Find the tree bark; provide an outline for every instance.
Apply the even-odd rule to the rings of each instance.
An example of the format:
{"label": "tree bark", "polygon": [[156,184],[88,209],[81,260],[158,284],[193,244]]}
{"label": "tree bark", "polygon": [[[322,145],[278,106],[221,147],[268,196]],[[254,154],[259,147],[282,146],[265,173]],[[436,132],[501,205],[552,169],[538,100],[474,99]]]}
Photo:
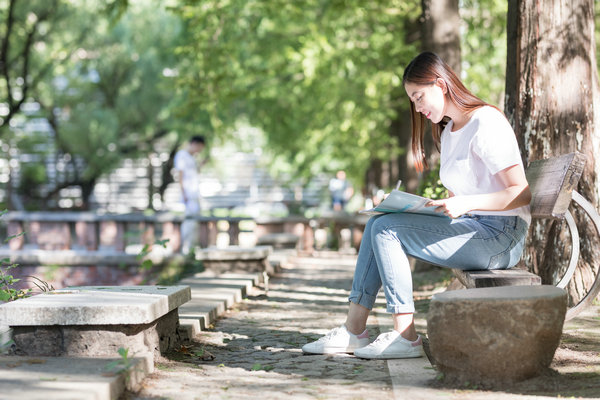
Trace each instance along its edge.
{"label": "tree bark", "polygon": [[[507,24],[507,58],[505,112],[516,133],[525,163],[534,160],[576,151],[586,154],[587,163],[576,190],[598,208],[599,203],[597,190],[600,165],[593,152],[600,142],[600,103],[594,32],[594,0],[546,0],[542,3],[534,0],[509,0]],[[568,263],[569,249],[564,248],[565,224],[561,221],[533,221],[523,261],[529,269],[541,275],[544,283],[551,283],[558,267],[562,268]],[[581,239],[581,255],[577,271],[568,288],[572,300],[577,301],[598,271],[600,254],[593,225],[576,210],[575,215]]]}
{"label": "tree bark", "polygon": [[460,66],[461,62],[460,47],[460,30],[461,22],[459,13],[458,0],[422,0],[422,23],[421,27],[422,41],[422,51],[431,51],[437,54],[460,75]]}

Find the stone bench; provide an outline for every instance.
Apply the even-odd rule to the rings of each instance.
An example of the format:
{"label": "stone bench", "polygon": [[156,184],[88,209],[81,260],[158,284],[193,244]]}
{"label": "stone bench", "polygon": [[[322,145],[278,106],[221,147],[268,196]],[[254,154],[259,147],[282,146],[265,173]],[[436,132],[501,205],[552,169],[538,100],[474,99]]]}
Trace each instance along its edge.
{"label": "stone bench", "polygon": [[257,238],[257,245],[270,246],[275,250],[280,249],[295,249],[299,246],[300,237],[297,235],[289,233],[271,233],[262,235]]}
{"label": "stone bench", "polygon": [[[574,275],[578,265],[580,249],[579,236],[576,221],[569,210],[570,204],[577,204],[583,215],[587,215],[600,235],[600,216],[593,205],[575,190],[584,168],[586,158],[582,153],[574,152],[572,153],[531,162],[527,168],[526,173],[532,195],[532,199],[530,205],[531,215],[533,219],[560,220],[565,220],[571,240],[570,248],[571,252],[568,265],[564,268],[557,268],[555,282],[543,282],[554,284],[560,288],[566,288]],[[458,280],[467,288],[477,288],[499,286],[526,285],[540,285],[542,281],[540,276],[521,269],[467,271],[453,270]],[[600,274],[596,274],[593,283],[586,289],[582,298],[567,310],[566,320],[572,319],[586,307],[592,303],[600,291]]]}
{"label": "stone bench", "polygon": [[551,285],[539,286],[510,286],[451,291],[435,294],[432,298],[427,316],[427,331],[430,351],[437,368],[448,382],[490,385],[494,386],[526,379],[536,375],[549,366],[560,341],[567,305],[567,294],[564,290]]}
{"label": "stone bench", "polygon": [[9,326],[18,351],[23,354],[33,356],[115,356],[120,347],[129,348],[129,354],[136,355],[150,354],[156,359],[160,354],[173,349],[178,341],[178,307],[191,299],[191,292],[189,286],[118,286],[92,287],[88,286],[62,289],[7,303],[0,305],[0,326]]}
{"label": "stone bench", "polygon": [[4,248],[0,250],[0,258],[5,259],[9,259],[11,263],[22,265],[48,266],[99,265],[134,265],[140,263],[135,254],[128,254],[123,252],[107,251],[69,250],[53,250],[33,249],[11,250]]}
{"label": "stone bench", "polygon": [[260,272],[266,275],[275,272],[268,259],[273,249],[269,246],[258,246],[247,248],[235,246],[229,246],[224,248],[212,247],[200,249],[196,250],[195,255],[196,259],[202,262],[204,267],[217,273],[236,272]]}

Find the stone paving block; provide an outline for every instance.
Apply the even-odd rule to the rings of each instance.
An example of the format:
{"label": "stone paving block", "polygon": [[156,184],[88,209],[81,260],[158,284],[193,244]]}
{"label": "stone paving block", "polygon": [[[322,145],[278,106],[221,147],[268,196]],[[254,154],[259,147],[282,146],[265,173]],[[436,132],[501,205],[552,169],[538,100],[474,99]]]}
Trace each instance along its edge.
{"label": "stone paving block", "polygon": [[225,311],[225,306],[223,302],[193,298],[189,303],[179,308],[179,317],[186,319],[197,319],[200,324],[200,329],[205,330]]}
{"label": "stone paving block", "polygon": [[220,274],[231,272],[263,272],[272,273],[274,271],[268,260],[269,256],[272,252],[272,247],[268,246],[257,246],[249,248],[234,246],[229,246],[225,248],[211,247],[202,249],[198,249],[195,254],[197,260],[201,260],[205,268]]}
{"label": "stone paving block", "polygon": [[152,359],[145,357],[131,357],[132,363],[130,368],[122,374],[110,373],[109,365],[118,359],[112,357],[100,358],[40,357],[0,356],[0,398],[7,399],[48,400],[111,400],[118,399],[125,389],[134,391],[140,389],[140,384],[147,374],[153,371]]}
{"label": "stone paving block", "polygon": [[179,284],[190,286],[192,288],[209,288],[213,287],[218,288],[231,288],[240,290],[242,296],[246,296],[247,292],[257,283],[250,279],[243,279],[216,277],[189,277],[191,278],[186,278],[179,282]]}
{"label": "stone paving block", "polygon": [[192,287],[192,294],[193,298],[198,299],[206,300],[223,301],[225,309],[231,307],[242,300],[241,290],[238,288],[207,287]]}
{"label": "stone paving block", "polygon": [[180,336],[182,340],[189,340],[194,338],[198,334],[202,331],[201,325],[200,323],[200,319],[194,318],[179,318],[179,326],[178,331]]}
{"label": "stone paving block", "polygon": [[224,313],[226,309],[241,301],[247,294],[249,290],[260,282],[260,274],[231,273],[217,274],[213,271],[205,271],[179,282],[191,287],[192,300],[183,305],[179,308],[180,326],[181,335],[186,338],[192,338],[200,332],[216,322],[217,318]]}

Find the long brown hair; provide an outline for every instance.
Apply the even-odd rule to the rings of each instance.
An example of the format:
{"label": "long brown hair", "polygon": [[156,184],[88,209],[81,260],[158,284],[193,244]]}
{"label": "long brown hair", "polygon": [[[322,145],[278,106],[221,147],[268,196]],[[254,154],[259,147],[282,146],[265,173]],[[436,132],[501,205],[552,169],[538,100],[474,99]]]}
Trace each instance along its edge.
{"label": "long brown hair", "polygon": [[[431,52],[423,52],[413,59],[404,70],[403,79],[403,85],[409,82],[418,85],[432,85],[439,77],[445,81],[447,88],[446,98],[453,102],[461,112],[468,113],[488,104],[474,95],[465,87],[451,67],[444,62],[440,57]],[[415,166],[419,172],[428,167],[424,145],[425,123],[426,119],[424,115],[416,111],[413,102],[410,101],[412,133],[412,148]],[[440,150],[440,136],[449,119],[444,118],[438,123],[432,123],[432,136],[437,149]]]}

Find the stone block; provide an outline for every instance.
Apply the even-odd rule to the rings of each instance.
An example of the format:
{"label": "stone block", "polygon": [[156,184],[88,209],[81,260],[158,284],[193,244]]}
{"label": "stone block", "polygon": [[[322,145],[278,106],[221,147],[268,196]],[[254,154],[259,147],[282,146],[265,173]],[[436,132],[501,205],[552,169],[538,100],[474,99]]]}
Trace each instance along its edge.
{"label": "stone block", "polygon": [[58,290],[0,305],[0,325],[17,326],[74,325],[103,325],[146,324],[151,323],[191,299],[191,292],[189,286],[83,286]]}
{"label": "stone block", "polygon": [[288,233],[270,233],[258,237],[257,244],[271,246],[275,249],[296,249],[300,240],[300,236],[294,234]]}
{"label": "stone block", "polygon": [[205,268],[214,271],[219,274],[230,272],[265,272],[270,273],[275,272],[269,263],[268,258],[272,251],[272,247],[268,246],[258,246],[250,248],[246,248],[235,246],[230,246],[225,248],[212,247],[196,250],[196,259],[202,261]]}
{"label": "stone block", "polygon": [[153,354],[154,358],[172,349],[179,340],[178,330],[179,326],[178,307],[192,298],[189,286],[142,286],[120,287],[82,287],[63,289],[0,305],[0,325],[10,326],[13,331],[13,340],[22,354],[33,356],[114,356],[120,347],[128,348],[132,354]]}
{"label": "stone block", "polygon": [[120,347],[127,348],[132,355],[152,355],[154,359],[158,359],[161,354],[173,350],[180,339],[178,331],[179,325],[179,319],[177,309],[176,309],[150,323],[144,324],[92,325],[60,325],[38,326],[13,326],[13,338],[19,353],[29,356],[67,356],[71,357],[88,356],[116,356]]}
{"label": "stone block", "polygon": [[449,382],[494,385],[523,380],[535,376],[548,367],[559,344],[567,306],[567,295],[564,290],[553,286],[543,285],[541,286],[511,286],[450,291],[433,295],[427,317],[427,329],[431,352],[437,367],[444,375],[445,380]]}
{"label": "stone block", "polygon": [[38,357],[34,358],[17,356],[0,356],[0,371],[2,371],[2,380],[0,398],[5,399],[52,400],[110,400],[119,399],[126,389],[133,392],[139,391],[142,387],[142,381],[149,374],[153,372],[153,362],[151,358],[134,356],[129,354],[130,367],[121,373],[111,372],[108,366],[119,360],[119,354],[109,357],[83,357],[79,358],[71,357]]}

